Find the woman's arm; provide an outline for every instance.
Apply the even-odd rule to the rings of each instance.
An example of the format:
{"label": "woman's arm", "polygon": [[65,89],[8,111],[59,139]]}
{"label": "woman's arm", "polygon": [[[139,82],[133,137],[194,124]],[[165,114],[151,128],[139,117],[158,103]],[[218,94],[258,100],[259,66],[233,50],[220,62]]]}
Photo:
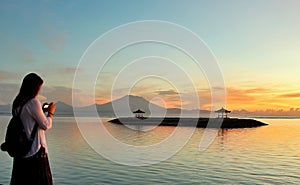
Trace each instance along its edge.
{"label": "woman's arm", "polygon": [[40,101],[34,98],[30,103],[31,103],[29,108],[32,116],[36,121],[41,129],[46,130],[50,129],[52,126],[52,114],[50,117],[49,115],[46,117],[42,109],[42,107]]}

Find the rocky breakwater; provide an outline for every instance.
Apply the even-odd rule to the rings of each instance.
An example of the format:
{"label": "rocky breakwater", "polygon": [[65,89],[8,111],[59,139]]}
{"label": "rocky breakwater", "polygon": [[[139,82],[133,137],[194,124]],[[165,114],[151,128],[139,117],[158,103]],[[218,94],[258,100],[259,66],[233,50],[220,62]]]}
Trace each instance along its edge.
{"label": "rocky breakwater", "polygon": [[222,119],[220,118],[190,118],[168,117],[164,118],[154,117],[141,119],[132,117],[126,117],[122,118],[118,118],[108,121],[115,124],[134,125],[146,125],[144,126],[150,125],[171,126],[187,126],[203,128],[247,128],[263,126],[269,125],[268,124],[252,119],[227,118]]}

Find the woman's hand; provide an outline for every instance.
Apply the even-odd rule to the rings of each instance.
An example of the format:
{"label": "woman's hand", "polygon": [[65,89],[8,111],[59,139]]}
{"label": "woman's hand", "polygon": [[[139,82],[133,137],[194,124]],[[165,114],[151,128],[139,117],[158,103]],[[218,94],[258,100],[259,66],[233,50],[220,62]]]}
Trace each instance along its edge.
{"label": "woman's hand", "polygon": [[55,105],[52,101],[49,105],[48,110],[48,116],[52,116],[51,117],[54,115],[56,108],[56,103]]}

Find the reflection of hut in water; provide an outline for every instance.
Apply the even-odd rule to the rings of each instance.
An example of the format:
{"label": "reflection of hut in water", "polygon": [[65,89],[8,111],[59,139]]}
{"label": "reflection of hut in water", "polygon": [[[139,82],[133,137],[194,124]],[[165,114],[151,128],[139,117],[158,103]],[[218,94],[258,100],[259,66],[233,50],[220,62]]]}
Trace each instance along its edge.
{"label": "reflection of hut in water", "polygon": [[145,112],[139,109],[133,112],[134,113],[136,118],[143,119],[144,117]]}
{"label": "reflection of hut in water", "polygon": [[214,112],[217,113],[218,113],[218,118],[227,118],[228,116],[226,115],[232,111],[227,110],[222,107],[222,108]]}

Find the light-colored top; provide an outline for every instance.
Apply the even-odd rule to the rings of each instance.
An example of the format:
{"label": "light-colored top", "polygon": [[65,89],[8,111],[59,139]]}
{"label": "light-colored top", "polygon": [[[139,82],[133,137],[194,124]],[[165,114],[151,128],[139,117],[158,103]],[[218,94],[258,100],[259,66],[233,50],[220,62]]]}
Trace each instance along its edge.
{"label": "light-colored top", "polygon": [[48,151],[45,134],[44,131],[50,129],[52,126],[52,118],[48,117],[46,117],[42,109],[42,106],[40,102],[37,98],[32,98],[34,99],[29,100],[23,107],[20,117],[24,126],[28,138],[29,138],[36,122],[37,122],[39,126],[31,148],[31,149],[28,154],[23,157],[28,157],[32,156],[38,152],[42,145],[45,149],[46,153],[48,153]]}

